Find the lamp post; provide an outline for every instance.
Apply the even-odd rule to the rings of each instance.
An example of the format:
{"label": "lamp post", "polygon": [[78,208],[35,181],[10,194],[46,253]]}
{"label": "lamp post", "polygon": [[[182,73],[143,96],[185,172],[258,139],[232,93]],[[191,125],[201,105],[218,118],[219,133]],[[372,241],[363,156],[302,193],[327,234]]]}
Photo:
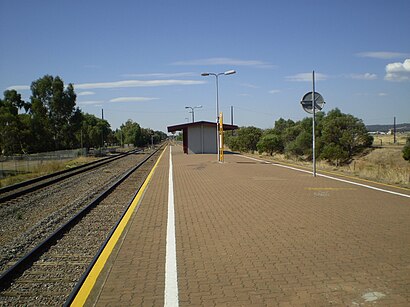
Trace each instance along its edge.
{"label": "lamp post", "polygon": [[229,75],[234,74],[237,72],[234,70],[230,70],[223,72],[219,73],[215,73],[207,72],[200,74],[203,76],[211,76],[209,75],[215,76],[216,80],[216,131],[217,143],[217,147],[218,161],[220,161],[220,153],[219,134],[219,107],[218,78],[221,75]]}
{"label": "lamp post", "polygon": [[202,105],[197,106],[194,107],[186,106],[185,109],[191,109],[190,113],[192,113],[192,121],[194,124],[194,109],[197,108],[202,108]]}

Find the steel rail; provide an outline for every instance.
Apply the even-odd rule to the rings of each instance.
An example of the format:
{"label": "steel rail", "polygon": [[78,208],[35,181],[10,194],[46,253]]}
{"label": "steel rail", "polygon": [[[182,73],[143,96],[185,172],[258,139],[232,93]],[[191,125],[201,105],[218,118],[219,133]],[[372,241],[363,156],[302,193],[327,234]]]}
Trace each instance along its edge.
{"label": "steel rail", "polygon": [[[39,259],[41,255],[53,245],[67,232],[74,226],[84,217],[120,184],[147,161],[164,146],[157,149],[147,157],[135,166],[129,170],[119,179],[93,200],[72,218],[59,228],[46,239],[40,243],[0,276],[0,292],[8,288],[14,279],[18,278],[33,262]],[[112,231],[109,236],[110,237],[113,231]]]}
{"label": "steel rail", "polygon": [[[5,202],[23,195],[53,184],[68,178],[96,168],[131,154],[136,153],[142,150],[133,150],[113,157],[109,157],[82,165],[74,167],[70,169],[65,170],[39,177],[6,187],[0,189],[0,203]],[[29,186],[36,183],[42,181],[44,182],[27,188],[22,190],[17,191],[14,193],[3,196],[1,194]],[[43,180],[49,179],[55,177],[57,178],[48,181]]]}

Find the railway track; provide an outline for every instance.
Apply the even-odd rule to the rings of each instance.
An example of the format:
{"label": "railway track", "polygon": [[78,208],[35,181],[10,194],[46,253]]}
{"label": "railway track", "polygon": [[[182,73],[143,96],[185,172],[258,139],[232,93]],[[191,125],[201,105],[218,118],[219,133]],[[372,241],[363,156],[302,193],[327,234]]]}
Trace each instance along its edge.
{"label": "railway track", "polygon": [[110,235],[138,189],[142,184],[160,154],[160,149],[143,158],[133,169],[123,174],[101,192],[69,220],[62,225],[33,249],[18,260],[0,276],[0,305],[63,305],[70,293],[92,262],[96,255]]}
{"label": "railway track", "polygon": [[69,169],[53,173],[43,176],[39,177],[16,184],[5,187],[0,189],[0,204],[2,203],[42,188],[79,174],[102,166],[124,157],[125,156],[136,153],[141,151],[140,149],[136,149],[114,156],[98,160],[82,165]]}
{"label": "railway track", "polygon": [[[40,188],[33,188],[31,182],[25,186],[32,191],[23,193],[18,191],[16,196],[0,204],[0,273],[4,271],[20,257],[32,249],[49,234],[59,227],[86,204],[96,195],[108,187],[111,183],[115,181],[126,171],[139,162],[148,153],[135,151],[114,159],[107,159],[102,163],[95,163],[88,167],[79,168],[78,172],[68,174],[64,173],[63,180],[59,174],[44,186]],[[51,180],[46,177],[46,181]]]}

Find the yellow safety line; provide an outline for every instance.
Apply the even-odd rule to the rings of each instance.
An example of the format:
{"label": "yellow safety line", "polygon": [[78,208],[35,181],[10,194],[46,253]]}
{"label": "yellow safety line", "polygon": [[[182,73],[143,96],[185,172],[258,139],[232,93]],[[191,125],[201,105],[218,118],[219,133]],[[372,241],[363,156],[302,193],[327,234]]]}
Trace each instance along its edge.
{"label": "yellow safety line", "polygon": [[85,303],[95,284],[99,275],[104,267],[115,246],[129,221],[135,209],[138,205],[143,194],[146,188],[152,177],[154,172],[162,157],[166,149],[165,148],[151,171],[144,182],[136,196],[133,200],[129,208],[116,229],[94,265],[72,303],[71,306],[83,306]]}
{"label": "yellow safety line", "polygon": [[[330,174],[338,176],[356,180],[361,181],[372,183],[388,187],[399,189],[406,191],[410,191],[410,189],[404,187],[396,186],[384,183],[374,181],[366,179],[351,176],[343,174],[318,169],[321,173]],[[309,168],[308,167],[295,164],[266,159],[259,157],[259,159],[260,159],[267,162],[285,165],[303,169],[305,170],[309,170]]]}

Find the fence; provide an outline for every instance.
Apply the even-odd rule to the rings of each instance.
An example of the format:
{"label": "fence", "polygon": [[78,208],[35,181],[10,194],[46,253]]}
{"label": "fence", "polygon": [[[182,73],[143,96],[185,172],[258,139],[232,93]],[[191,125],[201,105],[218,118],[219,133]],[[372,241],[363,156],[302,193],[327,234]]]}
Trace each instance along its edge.
{"label": "fence", "polygon": [[61,161],[73,159],[77,157],[86,155],[86,149],[84,148],[82,149],[66,150],[60,151],[48,152],[32,154],[25,155],[7,156],[0,156],[0,179],[10,175],[14,175],[20,173],[27,173],[31,172],[35,169],[38,169],[47,164],[54,161]]}

